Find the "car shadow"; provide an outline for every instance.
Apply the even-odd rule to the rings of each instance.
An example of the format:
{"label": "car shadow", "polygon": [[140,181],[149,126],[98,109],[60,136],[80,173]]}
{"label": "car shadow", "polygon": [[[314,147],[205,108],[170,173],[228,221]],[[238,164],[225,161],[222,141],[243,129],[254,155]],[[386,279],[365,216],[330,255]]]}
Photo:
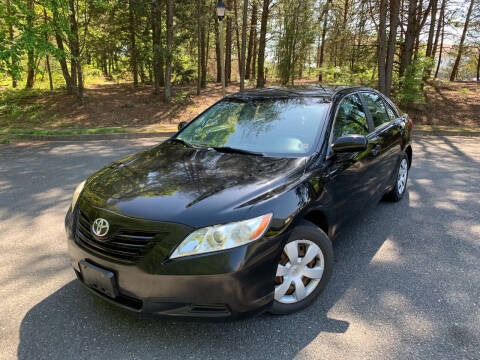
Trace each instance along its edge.
{"label": "car shadow", "polygon": [[[349,321],[329,316],[329,312],[355,280],[369,271],[369,264],[392,230],[386,226],[385,234],[368,240],[368,246],[362,241],[357,241],[360,233],[368,232],[368,227],[362,225],[372,222],[361,215],[335,239],[334,246],[336,259],[334,274],[328,286],[319,299],[306,309],[293,315],[279,316],[264,314],[247,319],[227,322],[218,322],[161,318],[145,318],[118,308],[94,296],[76,280],[70,282],[29,310],[21,323],[18,355],[19,359],[36,358],[104,357],[115,358],[131,357],[206,358],[224,358],[235,352],[235,358],[258,358],[258,354],[267,353],[272,358],[291,358],[310,343],[321,333],[344,333],[349,328]],[[367,217],[384,212],[381,208],[391,208],[392,204],[380,202],[379,206],[373,206]],[[360,234],[360,238],[365,238],[365,234]]]}

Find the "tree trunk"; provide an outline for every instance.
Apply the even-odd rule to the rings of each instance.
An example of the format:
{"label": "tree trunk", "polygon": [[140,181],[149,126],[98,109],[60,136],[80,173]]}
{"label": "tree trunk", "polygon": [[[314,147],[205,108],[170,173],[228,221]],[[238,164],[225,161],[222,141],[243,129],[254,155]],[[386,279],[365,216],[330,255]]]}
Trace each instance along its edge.
{"label": "tree trunk", "polygon": [[201,18],[201,0],[197,0],[196,2],[196,6],[197,14],[196,13],[197,21],[197,78],[196,95],[200,95],[201,86],[202,80],[202,49],[201,51],[202,45],[202,32],[201,27],[202,29]]}
{"label": "tree trunk", "polygon": [[204,66],[202,70],[203,74],[203,76],[202,76],[205,81],[205,83],[204,87],[207,87],[206,86],[208,71],[209,54],[210,50],[210,19],[206,24],[205,33],[206,31],[206,41],[205,45],[204,62]]}
{"label": "tree trunk", "polygon": [[172,64],[172,59],[173,53],[172,55],[173,45],[173,14],[174,10],[173,6],[174,0],[166,0],[167,8],[167,20],[166,24],[167,38],[167,49],[165,76],[165,84],[164,99],[165,103],[170,103],[171,99],[171,86]]}
{"label": "tree trunk", "polygon": [[402,46],[402,50],[400,62],[399,75],[402,76],[405,70],[408,66],[410,64],[413,53],[414,46],[416,37],[416,25],[417,21],[416,17],[417,13],[417,0],[410,0],[409,2],[407,24],[407,29],[405,34],[405,38],[404,42]]}
{"label": "tree trunk", "polygon": [[438,0],[432,0],[432,4],[431,17],[429,32],[427,43],[426,54],[427,57],[432,57],[433,44],[434,40],[435,29],[436,21],[436,17],[438,4]]}
{"label": "tree trunk", "polygon": [[[25,87],[29,89],[33,87],[35,76],[35,68],[34,51],[33,47],[29,47],[27,51],[27,78]],[[27,24],[27,28],[29,32],[34,33],[33,25],[34,17],[34,0],[27,0],[27,13],[26,18]]]}
{"label": "tree trunk", "polygon": [[339,67],[342,67],[343,63],[344,53],[345,44],[346,40],[346,35],[347,23],[349,7],[349,0],[344,0],[343,22],[342,27],[342,32],[340,44],[339,49],[340,56],[339,57]]}
{"label": "tree trunk", "polygon": [[219,28],[219,24],[218,23],[219,21],[217,16],[215,16],[215,46],[216,66],[216,81],[217,83],[221,83],[221,67],[222,69],[221,63],[220,36],[218,28]]}
{"label": "tree trunk", "polygon": [[441,26],[444,16],[445,8],[446,4],[446,0],[442,0],[438,22],[437,29],[435,37],[435,39],[432,51],[432,57],[435,57],[439,39],[441,31]]}
{"label": "tree trunk", "polygon": [[[9,39],[12,44],[13,44],[14,38],[14,31],[12,21],[13,16],[12,11],[11,4],[10,0],[7,0],[7,5],[8,25]],[[17,86],[17,82],[16,75],[12,70],[11,72],[12,88],[16,88]],[[12,67],[14,66],[14,62],[15,62],[13,55],[11,57],[11,63]]]}
{"label": "tree trunk", "polygon": [[261,26],[259,44],[258,56],[257,77],[257,81],[256,88],[263,88],[265,84],[265,71],[264,67],[265,57],[266,39],[267,25],[269,15],[270,5],[271,0],[263,0],[262,16],[261,21]]}
{"label": "tree trunk", "polygon": [[70,18],[70,49],[72,56],[72,79],[75,75],[74,84],[76,84],[76,88],[77,96],[81,104],[85,103],[84,102],[83,93],[83,76],[81,60],[80,55],[80,48],[78,32],[78,25],[76,15],[75,3],[74,0],[69,0]]}
{"label": "tree trunk", "polygon": [[440,20],[441,20],[441,24],[439,26],[441,25],[441,39],[439,53],[438,61],[436,70],[434,78],[437,78],[438,76],[440,66],[443,52],[443,44],[444,38],[445,24],[444,13],[443,13]]}
{"label": "tree trunk", "polygon": [[[53,82],[50,64],[50,61],[49,54],[47,54],[45,60],[46,58],[46,68],[48,73],[49,81],[49,85],[51,92],[53,89]],[[44,23],[46,27],[48,26],[47,15],[45,7],[43,10],[44,18]],[[47,33],[45,33],[45,41],[47,42],[49,41],[49,37]]]}
{"label": "tree trunk", "polygon": [[258,45],[257,30],[255,27],[254,34],[253,53],[252,57],[251,68],[251,79],[255,79],[256,75],[256,69],[257,53]]}
{"label": "tree trunk", "polygon": [[[201,80],[200,84],[202,89],[206,88],[206,76],[207,72],[206,51],[206,40],[205,21],[203,15],[200,15],[199,21],[200,23],[200,50],[201,72]],[[200,8],[201,14],[203,14],[204,6],[204,0],[200,3]]]}
{"label": "tree trunk", "polygon": [[250,29],[248,47],[247,57],[245,71],[245,79],[250,79],[251,69],[252,60],[254,51],[254,45],[256,32],[257,18],[257,4],[255,0],[254,1],[252,5],[252,13],[250,25]]}
{"label": "tree trunk", "polygon": [[454,81],[456,78],[458,72],[458,68],[460,63],[463,51],[464,43],[466,35],[469,25],[471,15],[474,3],[475,0],[471,0],[469,8],[467,14],[460,42],[456,59],[450,76],[450,81]]}
{"label": "tree trunk", "polygon": [[135,31],[136,27],[134,9],[133,10],[132,0],[129,0],[128,4],[129,8],[129,26],[130,48],[130,65],[133,76],[133,83],[134,87],[138,87],[138,57],[136,45],[136,40]]}
{"label": "tree trunk", "polygon": [[233,0],[234,8],[235,25],[236,43],[237,56],[238,70],[239,78],[241,75],[242,70],[241,57],[241,49],[240,34],[240,30],[239,32],[240,26],[238,20],[238,12],[237,1]]}
{"label": "tree trunk", "polygon": [[160,87],[164,85],[163,61],[162,52],[162,25],[161,0],[153,0],[152,3],[151,13],[152,23],[152,36],[153,58],[153,71],[154,93],[156,95],[160,94]]}
{"label": "tree trunk", "polygon": [[380,6],[379,19],[377,52],[378,68],[378,88],[381,93],[386,94],[386,89],[385,85],[386,81],[385,77],[386,51],[386,28],[387,6],[387,0],[380,0]]}
{"label": "tree trunk", "polygon": [[61,55],[57,58],[60,64],[62,72],[64,78],[67,91],[69,94],[73,94],[75,91],[75,87],[68,69],[67,61],[63,54],[65,53],[64,45],[63,40],[59,32],[58,13],[55,8],[53,11],[53,22],[55,26],[55,38],[57,46],[60,51]]}
{"label": "tree trunk", "polygon": [[247,37],[246,39],[247,27],[247,20],[248,4],[248,0],[244,0],[243,5],[243,10],[242,33],[241,54],[240,59],[241,57],[240,78],[240,91],[242,92],[244,91],[245,79],[246,63],[245,59],[246,53],[246,43]]}
{"label": "tree trunk", "polygon": [[397,32],[399,18],[400,0],[390,0],[390,25],[386,59],[385,68],[385,95],[390,96],[392,81],[393,66],[395,49]]}
{"label": "tree trunk", "polygon": [[479,53],[478,56],[477,64],[476,79],[478,83],[480,80],[480,46],[478,50]]}
{"label": "tree trunk", "polygon": [[[231,16],[226,16],[226,27],[225,50],[225,82],[227,86],[231,82],[231,70],[232,48],[232,20]],[[231,9],[231,1],[225,2],[227,9]]]}
{"label": "tree trunk", "polygon": [[[332,0],[327,0],[325,7],[324,13],[321,41],[320,51],[318,64],[319,68],[323,67],[324,59],[325,40],[327,29],[328,16],[329,10]],[[320,68],[319,76],[319,82],[323,82],[323,77],[322,70]]]}

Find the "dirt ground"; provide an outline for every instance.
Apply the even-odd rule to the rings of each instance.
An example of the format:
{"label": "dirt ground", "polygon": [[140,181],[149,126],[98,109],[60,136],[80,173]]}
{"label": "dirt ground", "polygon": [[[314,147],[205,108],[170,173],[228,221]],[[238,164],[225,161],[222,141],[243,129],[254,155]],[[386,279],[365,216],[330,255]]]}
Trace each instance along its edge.
{"label": "dirt ground", "polygon": [[441,83],[432,82],[425,88],[426,104],[424,108],[420,110],[408,109],[406,111],[414,120],[416,124],[442,126],[458,126],[468,128],[480,128],[480,83],[476,82],[467,82]]}
{"label": "dirt ground", "polygon": [[[172,105],[167,105],[162,102],[162,94],[155,96],[150,86],[146,86],[135,89],[129,84],[111,84],[93,85],[85,89],[85,104],[80,106],[75,96],[58,92],[44,96],[28,98],[27,102],[41,106],[42,112],[37,115],[37,120],[35,124],[29,123],[29,119],[18,118],[8,124],[10,128],[21,128],[50,129],[122,127],[145,128],[152,130],[170,129],[175,127],[178,122],[190,120],[221,97],[221,87],[217,84],[209,83],[199,96],[195,96],[196,90],[194,85],[181,86],[173,89]],[[415,123],[425,125],[458,126],[469,128],[480,128],[480,84],[473,82],[457,82],[459,83],[433,84],[426,86],[426,105],[421,109],[406,109],[405,111],[413,118]],[[227,93],[232,93],[238,91],[238,84],[232,84],[227,89]]]}

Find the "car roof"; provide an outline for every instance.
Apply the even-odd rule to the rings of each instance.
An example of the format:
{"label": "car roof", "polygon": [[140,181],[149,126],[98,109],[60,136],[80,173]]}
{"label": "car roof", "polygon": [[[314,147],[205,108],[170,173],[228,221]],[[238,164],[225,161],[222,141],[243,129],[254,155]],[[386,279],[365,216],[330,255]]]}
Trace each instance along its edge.
{"label": "car roof", "polygon": [[326,85],[301,85],[303,86],[281,87],[269,87],[258,89],[253,89],[228,95],[226,99],[258,100],[267,99],[280,99],[300,97],[317,97],[324,98],[325,101],[331,101],[332,97],[340,92],[345,93],[349,93],[353,91],[364,90],[373,90],[368,88],[355,86],[343,85],[328,86]]}

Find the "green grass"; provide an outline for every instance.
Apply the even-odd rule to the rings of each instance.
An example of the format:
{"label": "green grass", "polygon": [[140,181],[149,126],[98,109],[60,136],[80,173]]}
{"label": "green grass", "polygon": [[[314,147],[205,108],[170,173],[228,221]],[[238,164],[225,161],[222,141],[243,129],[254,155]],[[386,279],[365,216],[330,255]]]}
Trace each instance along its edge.
{"label": "green grass", "polygon": [[18,89],[10,90],[5,90],[0,93],[0,126],[5,127],[10,127],[12,123],[19,122],[26,124],[35,126],[41,123],[45,117],[47,105],[34,102],[33,99],[51,92],[40,89]]}
{"label": "green grass", "polygon": [[43,130],[21,129],[6,129],[0,130],[0,134],[21,135],[71,135],[94,134],[101,134],[124,133],[131,132],[131,129],[119,128],[93,128],[91,129],[57,129]]}
{"label": "green grass", "polygon": [[480,132],[480,128],[471,128],[459,126],[455,126],[435,125],[423,125],[417,124],[419,125],[415,125],[414,129],[422,131],[437,131],[456,132],[475,133]]}

